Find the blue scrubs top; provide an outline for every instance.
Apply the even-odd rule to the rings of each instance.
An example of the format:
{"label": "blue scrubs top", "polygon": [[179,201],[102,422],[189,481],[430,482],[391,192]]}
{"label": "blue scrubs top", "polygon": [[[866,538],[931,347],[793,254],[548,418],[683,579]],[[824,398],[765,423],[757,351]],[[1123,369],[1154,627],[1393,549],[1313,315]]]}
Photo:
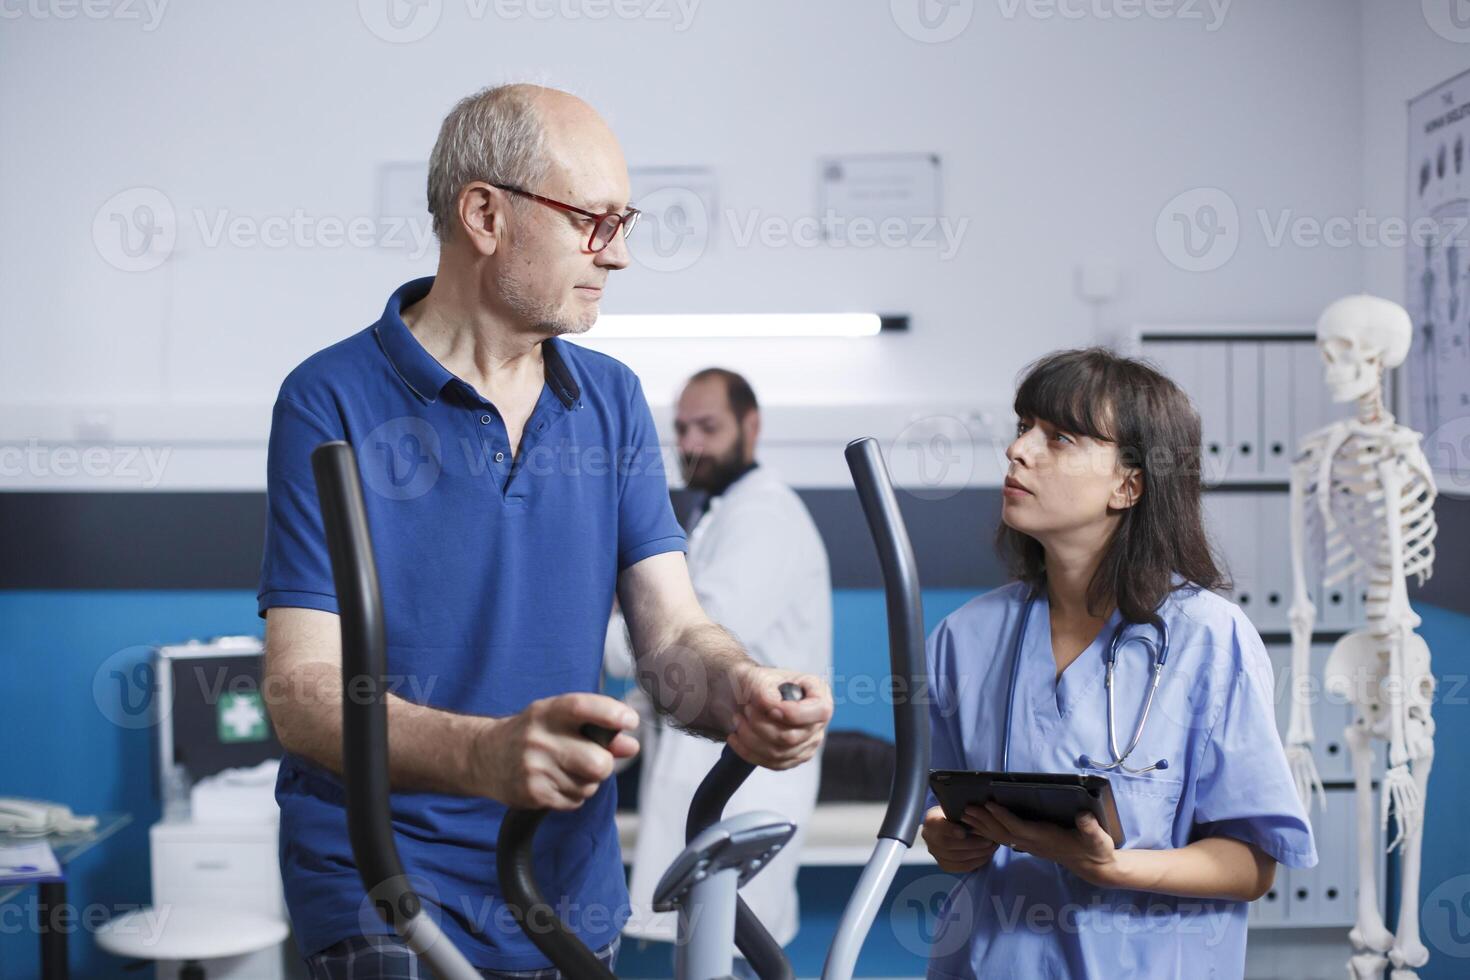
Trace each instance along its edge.
{"label": "blue scrubs top", "polygon": [[[1294,787],[1275,722],[1272,667],[1258,633],[1235,603],[1190,586],[1172,593],[1159,611],[1169,627],[1170,651],[1145,729],[1127,764],[1137,769],[1166,758],[1168,769],[1138,775],[1107,771],[1129,848],[1178,848],[1207,836],[1226,836],[1255,844],[1284,866],[1311,867],[1318,861],[1309,823]],[[1236,901],[1198,899],[1092,886],[1053,862],[1000,847],[989,864],[960,878],[945,901],[930,955],[929,977],[1024,976],[1040,978],[1222,978],[1243,976],[1248,904]],[[1012,652],[1025,607],[1026,585],[1013,583],[972,600],[942,621],[927,640],[933,768],[999,770]],[[1086,772],[1081,756],[1110,762],[1103,655],[1122,616],[1116,611],[1089,647],[1057,679],[1045,594],[1036,599],[1022,645],[1011,726],[1011,771]],[[1119,750],[1125,749],[1137,723],[1150,675],[1149,651],[1141,642],[1121,644],[1114,682]],[[1131,625],[1126,635],[1157,636],[1152,625]]]}
{"label": "blue scrubs top", "polygon": [[[618,572],[648,557],[685,548],[685,536],[674,517],[653,421],[636,375],[612,358],[555,338],[542,343],[546,382],[513,456],[499,410],[432,357],[403,324],[399,311],[426,295],[433,280],[425,277],[397,289],[377,323],[307,359],[284,380],[274,410],[268,457],[268,521],[258,601],[260,615],[279,605],[338,611],[309,455],[320,442],[343,439],[355,446],[384,604],[390,691],[410,701],[457,713],[506,717],[547,696],[599,690],[604,639]],[[393,825],[402,863],[430,913],[475,966],[522,971],[550,965],[513,922],[496,885],[495,843],[505,806],[490,799],[399,791],[392,796]],[[341,780],[304,757],[286,753],[275,793],[281,808],[280,857],[286,900],[302,955],[309,955],[351,935],[393,932],[366,900],[348,842]],[[549,815],[538,832],[535,861],[542,890],[578,935],[595,950],[614,940],[630,913],[615,823],[615,784],[610,780],[577,810]]]}

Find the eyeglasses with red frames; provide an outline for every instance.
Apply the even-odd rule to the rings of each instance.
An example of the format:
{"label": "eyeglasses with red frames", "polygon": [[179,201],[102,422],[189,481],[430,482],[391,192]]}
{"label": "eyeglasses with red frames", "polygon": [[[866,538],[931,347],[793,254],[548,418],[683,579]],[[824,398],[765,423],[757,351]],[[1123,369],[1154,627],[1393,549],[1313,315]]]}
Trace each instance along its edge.
{"label": "eyeglasses with red frames", "polygon": [[621,227],[625,240],[635,226],[642,211],[631,207],[621,213],[616,212],[596,213],[539,195],[511,185],[493,184],[494,187],[524,196],[548,206],[588,218],[594,221],[587,248],[595,254],[608,246]]}

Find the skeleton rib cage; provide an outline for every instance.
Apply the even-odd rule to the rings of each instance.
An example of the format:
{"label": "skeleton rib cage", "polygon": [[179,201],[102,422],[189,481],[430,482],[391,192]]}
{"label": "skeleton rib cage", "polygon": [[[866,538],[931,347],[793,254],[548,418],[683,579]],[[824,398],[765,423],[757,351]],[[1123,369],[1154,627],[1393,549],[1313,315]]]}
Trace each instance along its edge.
{"label": "skeleton rib cage", "polygon": [[1431,576],[1435,553],[1434,485],[1416,433],[1399,425],[1377,433],[1348,422],[1345,440],[1337,424],[1309,435],[1297,459],[1297,465],[1306,467],[1306,527],[1311,545],[1307,552],[1320,556],[1321,579],[1324,590],[1366,571],[1367,593],[1365,616],[1369,626],[1385,622],[1395,573],[1390,552],[1382,475],[1379,466],[1386,456],[1397,467],[1400,487],[1399,520],[1402,546],[1399,574],[1422,585]]}

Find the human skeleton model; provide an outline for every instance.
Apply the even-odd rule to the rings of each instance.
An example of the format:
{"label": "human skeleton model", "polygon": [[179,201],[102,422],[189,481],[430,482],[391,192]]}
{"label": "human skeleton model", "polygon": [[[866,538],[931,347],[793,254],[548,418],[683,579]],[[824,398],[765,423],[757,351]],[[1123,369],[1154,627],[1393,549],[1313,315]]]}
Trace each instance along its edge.
{"label": "human skeleton model", "polygon": [[[1411,320],[1397,303],[1358,294],[1331,303],[1317,323],[1317,343],[1326,363],[1326,381],[1335,402],[1357,401],[1357,417],[1338,421],[1307,435],[1290,471],[1291,551],[1293,573],[1291,691],[1309,673],[1311,636],[1316,610],[1307,591],[1305,549],[1309,538],[1319,551],[1324,589],[1362,572],[1368,583],[1365,628],[1345,634],[1336,644],[1324,669],[1323,690],[1353,704],[1353,719],[1344,733],[1354,772],[1359,886],[1349,971],[1356,980],[1379,979],[1391,961],[1393,980],[1409,980],[1429,957],[1419,935],[1418,902],[1425,792],[1433,756],[1432,678],[1428,646],[1414,631],[1421,621],[1408,602],[1407,580],[1416,576],[1421,585],[1433,572],[1436,488],[1417,433],[1396,423],[1383,404],[1383,373],[1405,361],[1412,338]],[[1401,906],[1395,934],[1384,925],[1374,873],[1372,759],[1374,738],[1388,742],[1388,755],[1379,820],[1386,830],[1391,813],[1398,831],[1388,850],[1402,845]],[[1286,751],[1301,799],[1308,805],[1315,791],[1324,807],[1326,798],[1310,751],[1313,734],[1308,699],[1292,696]]]}

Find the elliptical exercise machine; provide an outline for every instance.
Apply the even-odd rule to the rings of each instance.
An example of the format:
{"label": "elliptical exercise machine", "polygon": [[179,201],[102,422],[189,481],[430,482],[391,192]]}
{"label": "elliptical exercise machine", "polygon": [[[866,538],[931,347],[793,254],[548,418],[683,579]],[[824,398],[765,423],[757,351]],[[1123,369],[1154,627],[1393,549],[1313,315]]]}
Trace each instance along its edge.
{"label": "elliptical exercise machine", "polygon": [[[316,447],[312,461],[338,599],[342,636],[342,687],[361,695],[343,699],[344,777],[350,842],[362,882],[379,913],[441,980],[478,980],[481,976],[423,908],[402,867],[393,838],[389,794],[387,710],[385,700],[386,636],[380,592],[355,456],[349,443],[335,440]],[[897,760],[888,806],[875,846],[841,919],[823,970],[824,980],[846,980],[853,975],[859,950],[922,819],[929,758],[928,722],[919,693],[927,687],[921,595],[913,552],[877,442],[866,437],[850,443],[844,452],[879,558],[885,586]],[[755,767],[727,748],[694,795],[686,826],[686,845],[655,888],[655,910],[678,912],[677,976],[682,980],[712,980],[730,975],[736,946],[763,980],[787,980],[794,974],[784,952],[738,895],[738,888],[760,871],[791,838],[796,826],[775,813],[759,811],[721,819],[725,805]],[[529,938],[565,976],[579,980],[609,980],[614,976],[558,917],[533,878],[531,860],[535,832],[547,811],[508,810],[497,841],[497,878],[506,904]],[[582,733],[606,746],[616,733],[587,724]],[[783,699],[800,700],[804,693],[789,683],[782,688]]]}

